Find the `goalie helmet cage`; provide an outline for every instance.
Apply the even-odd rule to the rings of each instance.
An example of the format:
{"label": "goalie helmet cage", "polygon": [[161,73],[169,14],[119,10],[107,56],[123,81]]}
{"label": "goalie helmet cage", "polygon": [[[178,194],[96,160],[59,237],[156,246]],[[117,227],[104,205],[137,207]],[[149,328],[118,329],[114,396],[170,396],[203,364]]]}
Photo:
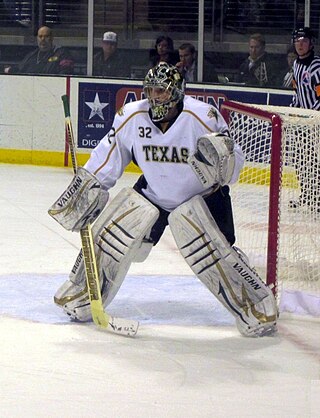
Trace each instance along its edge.
{"label": "goalie helmet cage", "polygon": [[226,100],[221,107],[221,112],[228,124],[231,135],[242,148],[245,155],[245,163],[238,182],[231,186],[237,244],[247,255],[251,263],[277,296],[280,312],[286,311],[294,313],[320,316],[320,161],[320,112],[311,110],[277,106],[246,104]]}

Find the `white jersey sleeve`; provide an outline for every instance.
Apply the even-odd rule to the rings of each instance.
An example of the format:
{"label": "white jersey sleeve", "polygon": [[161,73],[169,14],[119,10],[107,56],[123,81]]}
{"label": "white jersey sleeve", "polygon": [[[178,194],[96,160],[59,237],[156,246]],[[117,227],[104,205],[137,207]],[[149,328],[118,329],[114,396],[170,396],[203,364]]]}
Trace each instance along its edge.
{"label": "white jersey sleeve", "polygon": [[[117,114],[109,134],[105,136],[93,152],[85,168],[96,175],[105,188],[108,189],[113,186],[131,160],[135,161],[143,173],[147,184],[143,192],[149,200],[164,209],[170,211],[197,194],[203,194],[207,192],[187,162],[189,155],[195,152],[198,138],[205,133],[218,132],[228,133],[228,127],[220,113],[215,107],[187,96],[183,100],[183,110],[169,128],[164,132],[150,119],[148,111],[149,107],[147,99],[126,104]],[[237,170],[240,170],[242,154],[240,148],[236,147]],[[239,173],[235,170],[232,181],[236,179]]]}
{"label": "white jersey sleeve", "polygon": [[101,140],[97,147],[93,150],[89,159],[85,166],[87,170],[95,174],[106,190],[110,189],[122,175],[125,168],[130,162],[132,158],[133,135],[124,135],[123,132],[132,117],[139,118],[139,113],[146,114],[148,109],[142,101],[138,101],[126,105],[119,110],[116,114],[111,128],[107,135]]}

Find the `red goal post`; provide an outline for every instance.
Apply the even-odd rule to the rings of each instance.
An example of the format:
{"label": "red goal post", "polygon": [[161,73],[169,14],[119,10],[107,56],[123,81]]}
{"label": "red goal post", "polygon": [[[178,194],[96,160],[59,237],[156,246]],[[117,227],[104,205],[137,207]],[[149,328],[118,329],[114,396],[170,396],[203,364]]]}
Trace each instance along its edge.
{"label": "red goal post", "polygon": [[[278,114],[255,108],[239,103],[230,101],[226,101],[222,104],[221,111],[230,128],[231,117],[230,112],[237,112],[269,122],[271,126],[270,140],[272,141],[270,160],[270,164],[272,168],[270,174],[269,214],[268,215],[268,232],[267,255],[266,282],[273,290],[276,294],[277,288],[277,268],[278,246],[278,226],[279,215],[278,211],[280,195],[281,171],[281,144],[282,120]],[[238,141],[242,146],[241,141]]]}
{"label": "red goal post", "polygon": [[[305,308],[296,306],[299,298],[303,300],[302,305],[309,305],[311,315],[320,315],[320,142],[320,112],[303,109],[296,109],[288,107],[246,104],[225,100],[221,107],[221,112],[228,124],[231,135],[242,148],[246,158],[245,164],[238,183],[231,186],[237,244],[248,256],[250,261],[265,281],[274,291],[285,310],[297,312]],[[290,208],[291,202],[299,201],[301,193],[301,180],[306,186],[304,204],[294,209]]]}

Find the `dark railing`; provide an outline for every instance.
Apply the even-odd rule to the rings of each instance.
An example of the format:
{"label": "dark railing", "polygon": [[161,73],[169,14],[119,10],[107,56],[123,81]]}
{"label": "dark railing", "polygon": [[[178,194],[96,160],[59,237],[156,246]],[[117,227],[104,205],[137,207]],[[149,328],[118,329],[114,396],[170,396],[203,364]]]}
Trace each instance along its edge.
{"label": "dark railing", "polygon": [[[279,32],[279,36],[286,31],[290,32],[299,23],[303,24],[305,17],[305,5],[310,3],[309,17],[311,26],[319,34],[320,0],[205,0],[201,1],[195,0],[180,1],[168,0],[94,0],[94,21],[96,30],[102,30],[108,26],[123,32],[124,38],[139,38],[140,31],[151,32],[189,33],[193,39],[198,30],[198,15],[199,3],[203,5],[205,30],[210,34],[213,28],[217,34],[229,30],[233,30],[237,33],[251,33],[257,29],[266,34],[275,33],[276,28]],[[60,30],[77,27],[80,31],[73,33],[75,37],[83,35],[82,29],[86,28],[88,17],[88,0],[0,0],[0,34],[5,34],[7,28],[14,27],[29,28],[45,24],[55,26]]]}
{"label": "dark railing", "polygon": [[[223,74],[232,81],[232,76],[239,64],[239,60],[248,55],[248,36],[256,31],[262,33],[266,39],[268,53],[281,55],[284,63],[286,51],[290,43],[292,30],[298,25],[302,26],[309,22],[319,38],[320,0],[190,0],[177,2],[173,0],[11,0],[0,0],[0,43],[1,61],[5,61],[12,53],[17,60],[21,57],[14,54],[15,46],[28,48],[36,44],[35,36],[40,25],[47,25],[53,28],[56,44],[72,48],[77,58],[77,74],[86,74],[86,67],[88,39],[88,17],[89,3],[93,4],[94,40],[94,47],[98,49],[103,32],[110,30],[118,32],[119,48],[127,51],[132,62],[136,61],[137,73],[140,66],[143,71],[148,62],[148,53],[158,35],[163,34],[169,35],[174,41],[175,50],[182,42],[193,42],[197,48],[203,47],[204,55],[215,62],[215,66],[223,69]],[[198,22],[203,12],[203,39],[200,38]],[[200,39],[204,44],[199,44]]]}

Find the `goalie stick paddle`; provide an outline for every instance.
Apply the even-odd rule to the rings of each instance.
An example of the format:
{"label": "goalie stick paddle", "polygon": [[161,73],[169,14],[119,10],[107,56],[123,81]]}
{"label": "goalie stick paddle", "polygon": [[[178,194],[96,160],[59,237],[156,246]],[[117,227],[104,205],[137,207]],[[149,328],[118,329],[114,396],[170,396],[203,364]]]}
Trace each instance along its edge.
{"label": "goalie stick paddle", "polygon": [[[132,320],[121,318],[111,316],[104,310],[101,295],[99,278],[95,254],[91,227],[90,223],[87,227],[83,228],[80,232],[85,270],[92,317],[93,321],[99,328],[117,333],[118,334],[129,336],[135,336],[139,326],[139,322]],[[75,174],[78,166],[72,126],[70,114],[69,97],[63,94],[62,98],[64,109],[66,133],[71,156],[72,166]]]}

